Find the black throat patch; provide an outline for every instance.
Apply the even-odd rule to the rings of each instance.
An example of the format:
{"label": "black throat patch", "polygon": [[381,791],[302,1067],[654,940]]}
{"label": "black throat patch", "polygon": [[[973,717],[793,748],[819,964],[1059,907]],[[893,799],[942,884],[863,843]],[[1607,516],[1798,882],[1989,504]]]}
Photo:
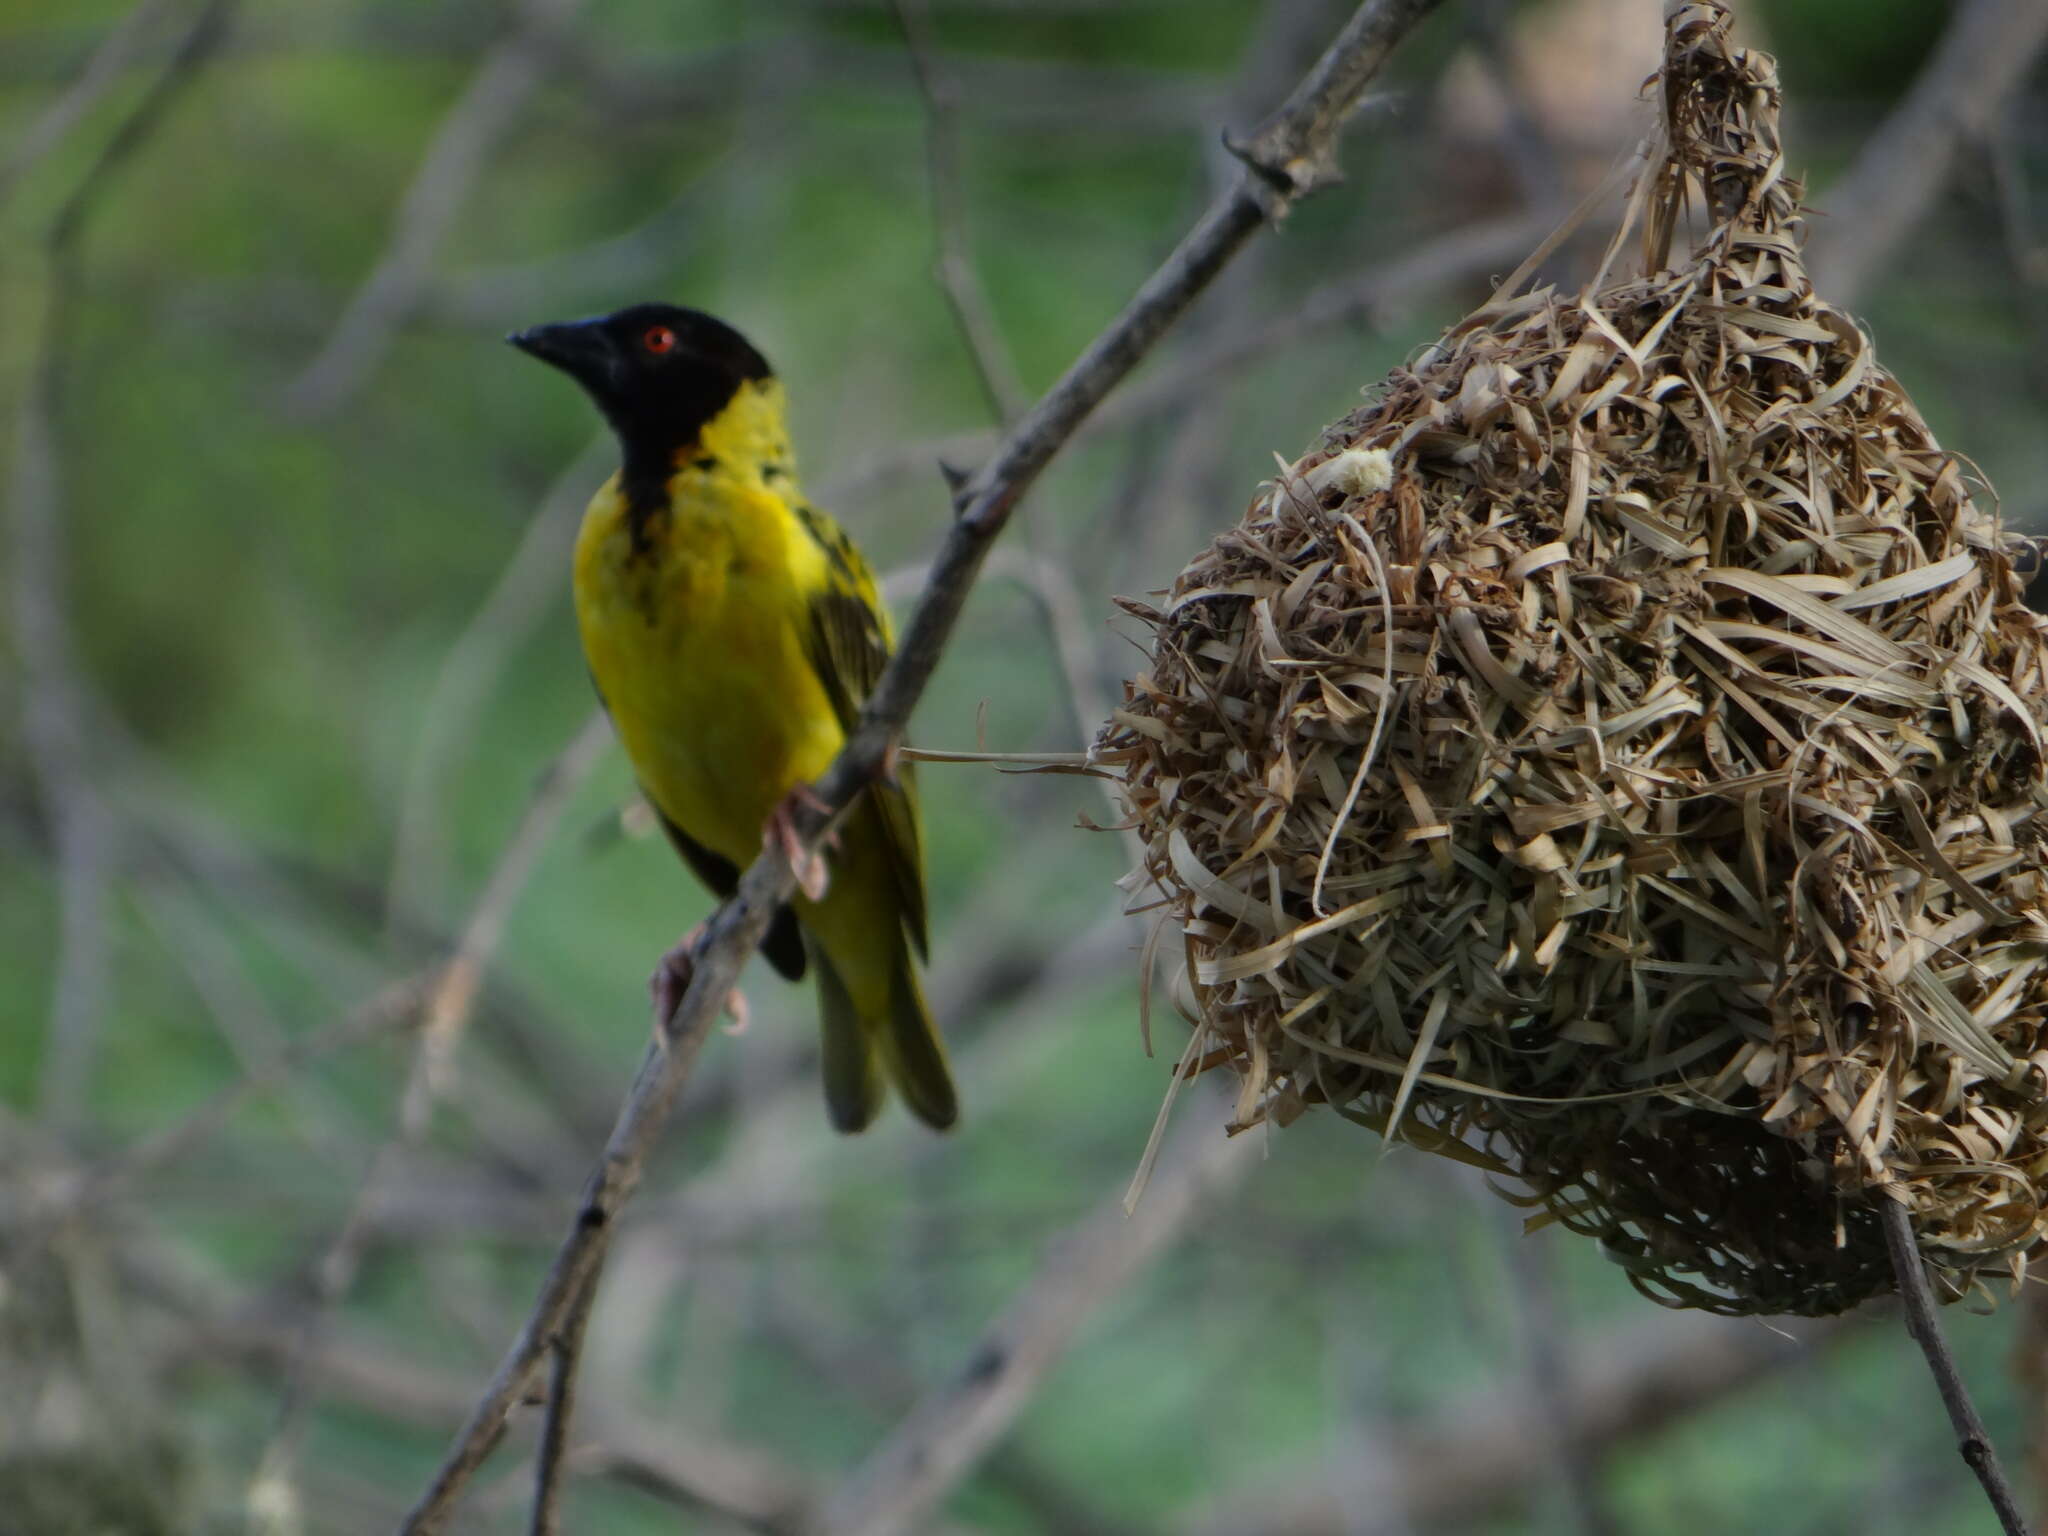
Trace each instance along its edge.
{"label": "black throat patch", "polygon": [[698,375],[675,381],[680,387],[663,390],[655,400],[638,399],[611,420],[622,447],[621,489],[636,554],[645,551],[656,527],[670,512],[670,483],[683,460],[696,456],[703,428],[726,408],[747,384],[739,378]]}

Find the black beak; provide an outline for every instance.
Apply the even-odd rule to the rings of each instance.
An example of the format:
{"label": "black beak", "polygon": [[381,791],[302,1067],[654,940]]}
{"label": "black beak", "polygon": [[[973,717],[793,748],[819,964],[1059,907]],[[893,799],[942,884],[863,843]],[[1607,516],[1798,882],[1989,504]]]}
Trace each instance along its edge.
{"label": "black beak", "polygon": [[615,360],[613,343],[598,321],[591,320],[538,326],[508,335],[505,340],[526,353],[562,370],[590,389],[601,388],[613,371]]}

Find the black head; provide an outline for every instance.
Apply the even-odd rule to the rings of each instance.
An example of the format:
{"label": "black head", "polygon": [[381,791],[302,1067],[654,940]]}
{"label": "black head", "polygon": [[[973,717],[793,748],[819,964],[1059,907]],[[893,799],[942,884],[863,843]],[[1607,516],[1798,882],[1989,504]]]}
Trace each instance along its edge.
{"label": "black head", "polygon": [[511,344],[571,375],[587,392],[619,436],[630,476],[637,469],[664,479],[677,453],[695,443],[702,428],[730,402],[743,384],[772,376],[768,363],[737,331],[707,314],[675,306],[649,302],[594,319],[539,326],[506,337]]}

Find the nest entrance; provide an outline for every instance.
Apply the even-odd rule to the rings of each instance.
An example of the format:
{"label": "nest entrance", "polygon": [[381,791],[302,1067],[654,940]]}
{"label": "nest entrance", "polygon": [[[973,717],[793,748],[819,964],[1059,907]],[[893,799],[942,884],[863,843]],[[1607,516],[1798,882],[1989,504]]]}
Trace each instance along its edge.
{"label": "nest entrance", "polygon": [[[1147,843],[1146,869],[1181,921],[1208,1054],[1243,1076],[1240,1121],[1280,1121],[1322,1104],[1426,1146],[1483,1150],[1552,1217],[1599,1240],[1657,1300],[1730,1312],[1837,1312],[1892,1284],[1875,1198],[1906,1202],[1923,1252],[1962,1290],[1992,1267],[2018,1275],[2045,1228],[2040,1182],[2048,1168],[2048,819],[2048,641],[2022,599],[2011,540],[1852,319],[1815,296],[1802,262],[1800,205],[1778,145],[1779,82],[1768,57],[1731,47],[1723,9],[1694,3],[1669,17],[1661,128],[1601,274],[1581,292],[1504,290],[1394,375],[1195,558],[1159,605],[1126,604],[1154,628],[1153,654],[1100,741]],[[1689,197],[1707,212],[1710,230],[1681,262],[1668,255]],[[1629,236],[1641,237],[1644,277],[1606,279]]]}

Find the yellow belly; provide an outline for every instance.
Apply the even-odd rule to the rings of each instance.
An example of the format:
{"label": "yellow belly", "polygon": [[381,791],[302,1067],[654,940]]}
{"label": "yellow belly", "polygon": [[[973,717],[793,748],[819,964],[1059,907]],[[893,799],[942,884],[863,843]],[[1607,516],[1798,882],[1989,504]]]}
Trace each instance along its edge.
{"label": "yellow belly", "polygon": [[637,549],[616,481],[601,489],[585,516],[575,562],[575,605],[588,664],[642,785],[657,807],[689,837],[744,868],[760,850],[763,822],[794,786],[822,776],[844,739],[808,653],[809,596],[824,581],[823,557],[773,493],[687,468],[674,482],[673,511]]}

